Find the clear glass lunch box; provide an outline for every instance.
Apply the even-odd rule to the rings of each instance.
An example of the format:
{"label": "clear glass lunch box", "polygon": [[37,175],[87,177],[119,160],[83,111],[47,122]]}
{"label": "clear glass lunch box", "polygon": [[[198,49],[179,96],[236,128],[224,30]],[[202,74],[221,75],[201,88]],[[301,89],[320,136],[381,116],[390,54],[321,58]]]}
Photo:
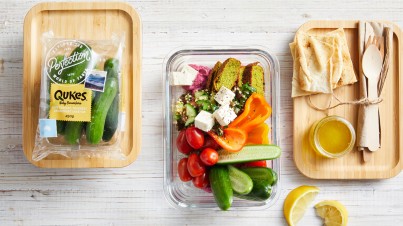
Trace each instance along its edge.
{"label": "clear glass lunch box", "polygon": [[[188,64],[194,64],[212,67],[218,61],[222,62],[231,56],[241,61],[243,66],[244,65],[258,61],[264,70],[265,78],[265,95],[266,99],[272,108],[272,115],[266,122],[270,127],[269,139],[271,143],[280,146],[279,131],[280,126],[279,121],[280,117],[279,112],[280,83],[279,78],[280,68],[277,58],[260,46],[255,47],[228,47],[218,48],[208,47],[186,48],[177,49],[173,51],[165,58],[163,66],[164,98],[164,179],[164,191],[167,201],[174,207],[178,209],[208,209],[219,210],[212,194],[194,187],[192,182],[182,182],[179,178],[177,170],[178,161],[185,156],[176,149],[176,140],[178,133],[173,118],[173,107],[179,96],[185,92],[181,86],[170,86],[170,78],[172,72],[179,71],[184,66]],[[281,180],[280,159],[268,161],[268,165],[272,167],[278,174],[278,182],[273,188],[271,197],[265,201],[252,201],[235,198],[230,210],[237,210],[266,209],[273,205],[279,197]]]}

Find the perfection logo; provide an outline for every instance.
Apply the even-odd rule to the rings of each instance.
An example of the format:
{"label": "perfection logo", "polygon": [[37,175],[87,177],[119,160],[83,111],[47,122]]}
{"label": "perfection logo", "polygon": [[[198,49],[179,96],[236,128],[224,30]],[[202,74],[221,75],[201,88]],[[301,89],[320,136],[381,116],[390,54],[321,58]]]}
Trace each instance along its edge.
{"label": "perfection logo", "polygon": [[84,82],[88,66],[92,59],[92,52],[88,45],[82,42],[75,40],[64,40],[57,43],[51,48],[47,54],[45,61],[45,72],[50,79],[55,83],[60,84],[78,84]]}

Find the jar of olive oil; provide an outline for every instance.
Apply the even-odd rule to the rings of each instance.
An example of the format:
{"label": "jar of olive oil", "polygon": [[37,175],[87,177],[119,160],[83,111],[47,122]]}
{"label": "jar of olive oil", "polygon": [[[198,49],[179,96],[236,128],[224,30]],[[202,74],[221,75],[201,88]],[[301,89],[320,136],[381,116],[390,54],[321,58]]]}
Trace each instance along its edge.
{"label": "jar of olive oil", "polygon": [[346,154],[352,150],[355,145],[356,136],[355,131],[353,127],[350,122],[343,118],[338,116],[329,116],[320,120],[313,124],[311,128],[309,133],[309,137],[310,143],[313,149],[319,154],[325,157],[330,158],[337,158],[342,156]]}

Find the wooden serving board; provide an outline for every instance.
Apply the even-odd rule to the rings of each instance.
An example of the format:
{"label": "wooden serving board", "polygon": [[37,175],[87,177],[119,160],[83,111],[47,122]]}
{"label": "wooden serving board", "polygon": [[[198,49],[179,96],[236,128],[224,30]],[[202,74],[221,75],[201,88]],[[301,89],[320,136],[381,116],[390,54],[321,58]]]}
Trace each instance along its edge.
{"label": "wooden serving board", "polygon": [[[140,18],[136,11],[128,4],[116,2],[88,2],[84,3],[73,2],[69,3],[44,3],[34,6],[25,17],[24,26],[24,67],[23,90],[23,147],[26,158],[35,166],[47,168],[84,168],[107,167],[124,167],[133,162],[139,154],[141,147],[141,23]],[[114,160],[95,158],[70,159],[57,155],[52,155],[38,162],[32,161],[32,155],[38,121],[41,77],[42,44],[41,39],[43,33],[52,30],[55,37],[70,39],[91,40],[105,40],[110,39],[112,34],[125,34],[125,48],[123,53],[122,74],[124,83],[122,89],[124,93],[124,110],[126,114],[126,129],[121,146],[126,156],[126,160]]]}
{"label": "wooden serving board", "polygon": [[[389,23],[393,30],[393,52],[390,69],[381,96],[383,100],[379,105],[381,124],[381,149],[373,153],[370,161],[365,163],[362,160],[362,153],[355,149],[341,158],[335,159],[327,159],[316,154],[309,144],[308,131],[314,122],[321,119],[327,115],[324,112],[318,111],[308,106],[307,97],[302,97],[294,98],[293,102],[294,110],[293,139],[294,147],[293,151],[295,164],[301,173],[308,177],[318,179],[378,179],[394,177],[402,170],[403,140],[403,127],[401,119],[403,118],[403,105],[401,104],[403,97],[403,79],[400,78],[403,72],[403,60],[402,32],[397,25]],[[298,31],[302,31],[314,34],[321,34],[339,28],[344,28],[356,74],[358,75],[359,70],[358,33],[358,21],[311,21],[302,25]],[[336,115],[344,117],[348,120],[356,127],[358,106],[350,105],[343,105],[329,111],[329,115]],[[359,99],[359,87],[357,82],[356,84],[339,88],[334,91],[335,95],[342,100],[347,101],[355,100]],[[326,107],[330,99],[329,95],[318,94],[311,97],[312,102],[321,107]]]}

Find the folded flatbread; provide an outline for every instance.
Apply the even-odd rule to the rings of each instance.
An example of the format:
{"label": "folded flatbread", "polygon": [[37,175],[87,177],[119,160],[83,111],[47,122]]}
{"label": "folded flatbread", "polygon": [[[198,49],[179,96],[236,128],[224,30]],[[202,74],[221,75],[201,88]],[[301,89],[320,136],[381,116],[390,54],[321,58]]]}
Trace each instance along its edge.
{"label": "folded flatbread", "polygon": [[340,36],[342,57],[343,63],[343,68],[341,76],[336,86],[337,87],[352,84],[358,81],[357,80],[357,79],[354,69],[352,60],[350,54],[349,49],[344,31],[344,29],[340,28],[331,32],[327,33],[327,35],[332,35],[337,34]]}
{"label": "folded flatbread", "polygon": [[292,86],[292,97],[303,96],[318,93],[332,93],[335,88],[345,85],[351,84],[357,81],[344,32],[345,31],[341,28],[322,35],[315,35],[302,32],[298,32],[296,35],[295,42],[290,43],[290,48],[294,62]]}
{"label": "folded flatbread", "polygon": [[300,67],[299,72],[299,80],[300,86],[302,90],[310,92],[327,93],[332,93],[332,77],[333,65],[332,58],[334,51],[334,37],[318,37],[314,36],[304,33],[299,33],[296,38],[297,42],[296,45],[297,51],[299,58]]}
{"label": "folded flatbread", "polygon": [[313,94],[314,93],[310,92],[305,91],[300,88],[299,79],[299,75],[298,77],[300,66],[298,54],[295,47],[296,46],[295,42],[289,44],[294,64],[293,65],[293,69],[292,88],[292,92],[291,96],[293,97],[304,96]]}

